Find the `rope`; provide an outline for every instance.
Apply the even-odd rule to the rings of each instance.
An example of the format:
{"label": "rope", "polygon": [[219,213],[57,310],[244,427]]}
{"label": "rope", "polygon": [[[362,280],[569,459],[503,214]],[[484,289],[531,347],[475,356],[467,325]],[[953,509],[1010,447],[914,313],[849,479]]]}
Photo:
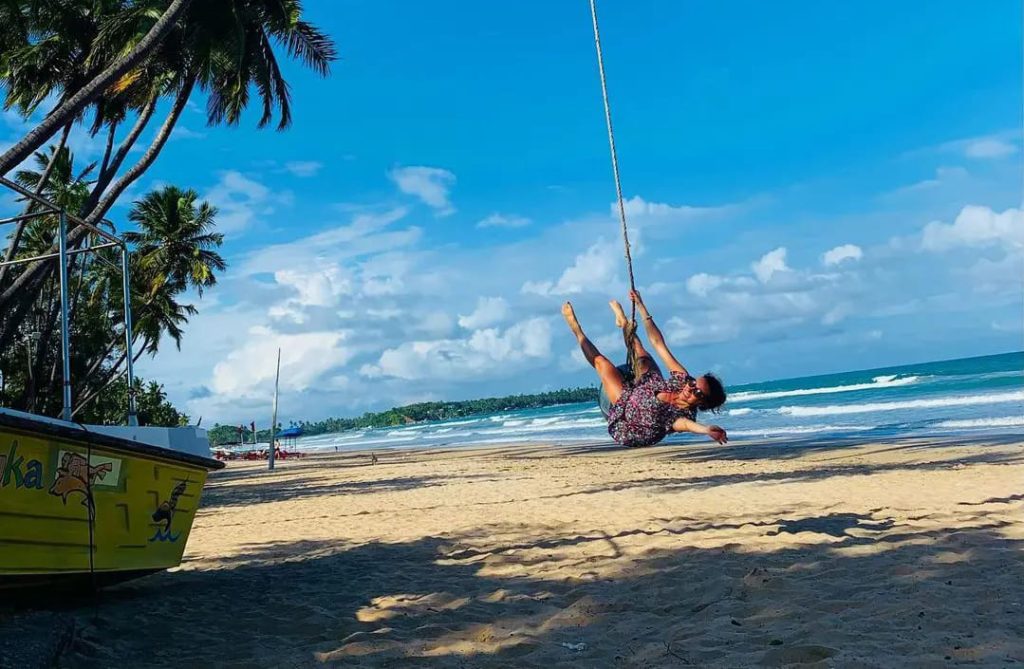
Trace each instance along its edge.
{"label": "rope", "polygon": [[82,423],[75,423],[86,432],[87,461],[85,482],[86,486],[89,505],[87,509],[89,522],[88,524],[89,534],[89,568],[91,585],[94,604],[98,591],[95,568],[94,555],[96,549],[95,544],[95,499],[93,495],[92,482],[90,471],[92,460],[92,444],[89,431]]}
{"label": "rope", "polygon": [[[590,0],[590,5],[599,73],[611,158],[612,168],[616,190],[618,209],[624,243],[626,262],[631,290],[635,292],[635,283],[624,202],[621,185],[607,85],[602,52],[596,5],[596,0]],[[634,347],[636,336],[636,305],[631,299],[631,313],[630,320],[623,332],[627,350],[627,362],[636,380],[638,376],[637,362]]]}

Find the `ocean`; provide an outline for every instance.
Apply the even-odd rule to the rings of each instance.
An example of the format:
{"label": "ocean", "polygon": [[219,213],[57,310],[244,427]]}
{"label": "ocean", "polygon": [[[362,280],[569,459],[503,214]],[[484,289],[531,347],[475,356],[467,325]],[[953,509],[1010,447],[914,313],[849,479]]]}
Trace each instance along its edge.
{"label": "ocean", "polygon": [[[1024,352],[815,376],[729,387],[729,400],[719,415],[698,414],[700,422],[719,424],[727,430],[731,440],[746,441],[849,437],[884,438],[900,435],[923,436],[1019,432],[1024,425]],[[492,445],[536,442],[558,444],[609,441],[605,422],[596,402],[506,412],[399,427],[351,431],[298,438],[295,448],[308,452]],[[703,435],[670,435],[668,443],[710,443]]]}

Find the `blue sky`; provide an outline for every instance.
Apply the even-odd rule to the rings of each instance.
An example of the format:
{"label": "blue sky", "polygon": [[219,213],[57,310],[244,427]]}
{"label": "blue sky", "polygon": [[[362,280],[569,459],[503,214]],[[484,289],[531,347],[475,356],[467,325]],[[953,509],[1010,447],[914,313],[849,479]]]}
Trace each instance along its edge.
{"label": "blue sky", "polygon": [[[625,298],[625,276],[587,1],[497,3],[328,1],[306,2],[307,15],[336,39],[342,57],[326,81],[291,64],[285,69],[294,94],[294,126],[286,132],[258,131],[252,116],[236,128],[206,128],[198,96],[155,166],[132,191],[136,196],[159,182],[193,187],[219,207],[230,269],[219,287],[203,298],[180,353],[169,349],[139,364],[140,374],[162,380],[173,399],[205,422],[257,420],[267,412],[276,348],[284,348],[282,416],[286,420],[354,414],[424,399],[460,399],[593,383],[557,311],[571,298],[587,331],[616,358],[622,353],[605,302]],[[717,370],[728,384],[1021,349],[1022,339],[1021,7],[1017,1],[901,3],[605,2],[599,8],[625,195],[628,199],[638,285],[680,358],[697,369]],[[73,145],[83,157],[100,150],[99,142],[79,135]],[[119,206],[111,217],[122,224],[128,207]]]}

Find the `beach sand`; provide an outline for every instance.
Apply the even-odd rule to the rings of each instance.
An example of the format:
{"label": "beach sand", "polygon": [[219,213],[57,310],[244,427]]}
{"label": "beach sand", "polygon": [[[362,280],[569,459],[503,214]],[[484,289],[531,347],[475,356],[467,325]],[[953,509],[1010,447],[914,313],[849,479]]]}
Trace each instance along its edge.
{"label": "beach sand", "polygon": [[375,466],[366,452],[286,460],[271,474],[264,463],[232,463],[211,478],[181,568],[106,591],[95,605],[75,611],[75,638],[59,660],[63,667],[308,667],[682,667],[808,666],[869,667],[1006,666],[1024,662],[1024,448],[1019,437],[973,442],[907,440],[870,444],[813,441],[719,447],[697,443],[632,450],[596,446],[381,452]]}

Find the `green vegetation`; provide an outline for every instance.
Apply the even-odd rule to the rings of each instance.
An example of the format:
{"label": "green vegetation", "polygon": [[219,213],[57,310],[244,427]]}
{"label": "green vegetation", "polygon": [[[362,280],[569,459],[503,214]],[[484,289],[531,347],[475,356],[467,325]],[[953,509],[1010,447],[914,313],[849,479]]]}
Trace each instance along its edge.
{"label": "green vegetation", "polygon": [[[394,408],[379,413],[366,413],[356,418],[332,418],[317,422],[299,422],[290,424],[302,428],[305,435],[316,435],[358,429],[388,427],[430,421],[447,420],[502,411],[537,408],[565,404],[597,402],[598,391],[595,387],[567,389],[537,394],[519,395],[463,401],[418,403]],[[208,432],[211,444],[237,443],[239,437],[238,426],[217,425]],[[260,430],[257,434],[257,440],[265,443],[270,439],[269,430]],[[251,431],[247,427],[243,435],[246,442],[252,438]]]}
{"label": "green vegetation", "polygon": [[[189,425],[189,417],[176,409],[168,400],[162,386],[154,381],[146,382],[136,379],[136,410],[141,425],[172,427]],[[76,419],[86,423],[104,425],[114,425],[122,422],[127,414],[127,381],[122,378],[113,383],[110,388],[84,410]]]}
{"label": "green vegetation", "polygon": [[[333,42],[305,19],[299,0],[12,0],[0,3],[0,91],[5,111],[37,125],[0,155],[0,174],[11,175],[25,190],[43,196],[89,225],[117,232],[116,225],[105,218],[115,203],[155,163],[195,90],[205,94],[208,125],[237,125],[251,102],[259,107],[258,127],[275,122],[280,131],[291,123],[291,99],[279,60],[282,53],[324,77],[336,55]],[[179,345],[196,306],[182,301],[183,296],[212,287],[226,266],[218,251],[224,239],[215,230],[216,210],[187,188],[168,185],[145,194],[132,205],[123,236],[133,249],[131,268],[133,356],[155,355],[164,341]],[[58,262],[50,260],[0,268],[0,405],[55,416],[61,405]],[[75,419],[111,423],[124,421],[124,415],[114,416],[127,391],[125,377],[127,364],[118,251],[110,248],[75,255],[68,261]],[[9,234],[2,262],[57,253],[57,216],[47,214],[1,228]],[[140,422],[153,425],[176,425],[184,418],[167,403],[160,384],[138,382]],[[90,165],[76,165],[67,140],[76,128],[104,141],[103,157]],[[73,252],[98,245],[88,227],[70,222],[67,247]],[[32,199],[19,197],[20,215],[42,211]],[[151,138],[147,147],[137,145],[143,134]]]}

